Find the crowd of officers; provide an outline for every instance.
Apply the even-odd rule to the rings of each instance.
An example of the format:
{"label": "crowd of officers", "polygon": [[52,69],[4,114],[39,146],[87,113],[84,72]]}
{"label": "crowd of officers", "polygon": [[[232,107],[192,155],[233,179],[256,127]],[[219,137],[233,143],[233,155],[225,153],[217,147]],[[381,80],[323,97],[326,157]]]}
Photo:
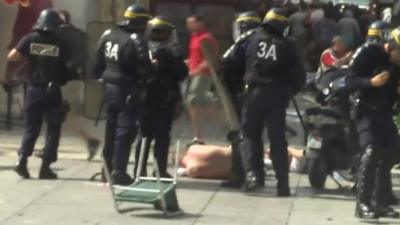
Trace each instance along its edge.
{"label": "crowd of officers", "polygon": [[[263,151],[262,133],[265,122],[269,136],[272,159],[277,180],[277,195],[282,197],[290,195],[288,175],[287,143],[285,136],[285,114],[290,99],[300,91],[305,83],[305,73],[303,64],[295,45],[295,40],[288,37],[289,20],[287,9],[274,8],[268,12],[263,21],[255,19],[256,14],[249,12],[239,15],[238,20],[239,26],[244,33],[226,53],[223,58],[226,84],[238,111],[241,115],[241,132],[233,139],[233,165],[230,179],[221,184],[226,187],[241,187],[247,192],[264,185],[264,175],[262,159]],[[398,109],[398,100],[400,96],[400,75],[398,71],[400,64],[400,28],[393,29],[391,25],[382,21],[376,21],[371,23],[366,36],[366,42],[357,48],[348,66],[349,70],[345,80],[346,89],[355,100],[353,119],[356,123],[359,139],[360,157],[356,174],[357,194],[356,216],[363,219],[375,219],[380,217],[399,218],[399,213],[393,210],[390,205],[398,204],[398,199],[393,195],[390,171],[400,159],[399,136],[393,118]]]}
{"label": "crowd of officers", "polygon": [[[167,177],[167,159],[175,107],[181,97],[179,83],[185,79],[188,72],[181,49],[173,36],[175,27],[167,18],[161,16],[153,18],[146,9],[138,5],[132,5],[124,12],[124,19],[103,34],[98,44],[97,56],[93,75],[104,83],[107,119],[103,154],[108,168],[112,171],[111,177],[114,184],[129,185],[135,180],[126,172],[132,143],[145,137],[145,158],[148,157],[150,146],[154,140],[155,155],[162,177]],[[244,191],[252,191],[264,185],[265,172],[263,166],[264,145],[261,135],[266,124],[271,147],[271,156],[277,180],[277,197],[290,197],[286,127],[286,110],[290,101],[305,86],[306,76],[302,58],[297,50],[296,40],[289,37],[289,11],[283,8],[272,8],[262,20],[256,13],[248,12],[239,15],[237,22],[241,35],[223,57],[225,83],[240,116],[241,130],[231,139],[233,146],[233,160],[232,175],[223,185],[229,187],[242,187]],[[393,121],[394,110],[399,93],[400,39],[400,28],[392,30],[385,23],[379,22],[370,28],[367,41],[356,52],[350,64],[351,73],[346,81],[357,96],[355,119],[358,129],[362,154],[357,175],[358,182],[356,216],[361,218],[400,217],[389,205],[396,199],[387,200],[388,187],[391,192],[390,170],[399,160],[398,132]],[[61,23],[58,13],[50,9],[43,11],[34,28],[9,54],[9,61],[27,60],[32,68],[32,75],[27,83],[25,103],[26,127],[15,170],[22,178],[30,178],[27,162],[32,153],[44,119],[47,118],[47,136],[39,178],[56,180],[57,176],[49,166],[56,161],[63,117],[61,87],[68,82],[70,71],[73,67],[67,47],[59,38],[57,30]],[[138,174],[147,175],[146,169],[135,166],[135,171],[140,170]],[[141,152],[138,146],[136,157]]]}

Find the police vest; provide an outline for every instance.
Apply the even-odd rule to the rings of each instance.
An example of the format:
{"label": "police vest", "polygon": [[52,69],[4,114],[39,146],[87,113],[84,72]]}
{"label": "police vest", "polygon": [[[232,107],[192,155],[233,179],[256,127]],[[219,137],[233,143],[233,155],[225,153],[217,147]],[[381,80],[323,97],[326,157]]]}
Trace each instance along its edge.
{"label": "police vest", "polygon": [[263,30],[257,30],[250,40],[249,47],[246,54],[251,57],[247,57],[246,70],[246,79],[248,83],[272,84],[277,83],[284,83],[287,79],[286,75],[290,66],[289,62],[290,50],[291,50],[287,44],[287,40],[282,37],[269,34]]}
{"label": "police vest", "polygon": [[[356,53],[350,64],[352,70],[355,75],[361,77],[367,78],[369,79],[380,73],[384,70],[388,70],[391,68],[389,59],[389,55],[385,52],[383,47],[380,45],[372,43],[366,43],[356,51]],[[396,96],[392,94],[397,92],[397,82],[393,79],[397,76],[391,72],[389,79],[384,86],[377,88],[369,88],[362,90],[360,90],[357,94],[359,101],[359,106],[362,108],[367,108],[377,110],[386,110],[388,111],[392,109]]]}
{"label": "police vest", "polygon": [[111,30],[106,31],[104,35],[102,41],[103,45],[101,49],[104,59],[106,66],[106,68],[103,74],[103,78],[106,82],[118,84],[124,84],[128,85],[134,81],[134,75],[135,57],[132,56],[135,54],[135,49],[127,48],[127,44],[133,39],[136,34],[131,34],[127,32],[120,28],[116,28]]}
{"label": "police vest", "polygon": [[68,79],[68,70],[66,66],[66,62],[68,57],[66,51],[65,47],[62,42],[50,33],[43,33],[33,32],[25,41],[29,42],[29,52],[27,57],[31,65],[32,69],[32,75],[29,81],[34,84],[46,84],[50,82],[56,82],[61,85],[65,83]]}

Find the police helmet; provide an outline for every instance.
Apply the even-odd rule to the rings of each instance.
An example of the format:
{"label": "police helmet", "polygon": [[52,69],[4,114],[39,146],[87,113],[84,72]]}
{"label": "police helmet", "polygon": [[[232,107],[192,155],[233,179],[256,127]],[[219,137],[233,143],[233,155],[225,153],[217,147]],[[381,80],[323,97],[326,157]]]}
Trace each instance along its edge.
{"label": "police helmet", "polygon": [[169,33],[173,31],[175,28],[175,26],[165,17],[161,16],[157,16],[149,21],[148,23],[148,27],[151,33],[152,32],[165,32]]}
{"label": "police helmet", "polygon": [[57,11],[52,9],[44,9],[46,10],[42,10],[39,17],[36,22],[36,23],[33,28],[35,30],[47,32],[52,31],[58,28],[62,23],[62,21]]}
{"label": "police helmet", "polygon": [[289,25],[288,10],[283,8],[273,8],[269,11],[268,11],[263,21],[263,26],[268,27],[270,27],[279,33],[283,35],[288,32]]}
{"label": "police helmet", "polygon": [[149,13],[147,9],[142,6],[136,4],[129,6],[125,11],[123,16],[123,20],[119,21],[117,24],[120,26],[126,27],[129,29],[134,29],[140,27],[145,26],[150,19],[151,19],[151,15]]}
{"label": "police helmet", "polygon": [[242,34],[248,31],[256,28],[260,26],[262,21],[261,19],[256,12],[250,11],[240,13],[235,22],[240,33]]}
{"label": "police helmet", "polygon": [[391,29],[390,31],[390,27],[391,28],[390,24],[382,21],[374,21],[369,27],[367,37],[367,41],[369,42],[373,42],[382,43],[386,41],[389,37]]}

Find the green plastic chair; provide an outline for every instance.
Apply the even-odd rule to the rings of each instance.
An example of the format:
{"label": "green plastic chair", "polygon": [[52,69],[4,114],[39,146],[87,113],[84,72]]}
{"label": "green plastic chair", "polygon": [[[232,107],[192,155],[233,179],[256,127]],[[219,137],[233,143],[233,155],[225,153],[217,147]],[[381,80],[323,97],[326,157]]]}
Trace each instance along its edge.
{"label": "green plastic chair", "polygon": [[[118,213],[124,213],[134,211],[134,209],[121,209],[121,203],[133,203],[152,204],[155,210],[160,210],[167,216],[176,216],[183,213],[179,206],[176,193],[177,177],[177,169],[180,145],[180,141],[178,141],[175,157],[175,173],[174,178],[161,178],[159,168],[153,153],[154,168],[156,177],[140,177],[140,169],[138,169],[135,182],[129,186],[121,186],[112,184],[111,174],[104,157],[102,157],[103,165],[107,181],[108,182],[114,203],[115,208]],[[146,139],[142,140],[141,150],[139,158],[139,168],[142,168],[144,157],[144,151]]]}

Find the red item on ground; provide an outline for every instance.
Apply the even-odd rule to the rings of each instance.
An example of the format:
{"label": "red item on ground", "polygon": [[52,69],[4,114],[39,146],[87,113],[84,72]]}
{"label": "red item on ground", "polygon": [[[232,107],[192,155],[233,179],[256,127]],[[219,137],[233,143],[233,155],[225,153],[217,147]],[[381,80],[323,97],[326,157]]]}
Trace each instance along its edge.
{"label": "red item on ground", "polygon": [[[207,31],[203,31],[201,32],[195,33],[191,35],[189,47],[189,51],[188,64],[189,70],[191,73],[191,75],[195,75],[191,72],[197,70],[199,66],[203,63],[205,59],[201,48],[201,42],[206,40],[211,42],[216,52],[218,51],[218,46],[216,38],[210,33]],[[210,69],[208,68],[204,68],[203,70],[199,71],[197,75],[201,74],[202,75],[209,75],[210,73]]]}

